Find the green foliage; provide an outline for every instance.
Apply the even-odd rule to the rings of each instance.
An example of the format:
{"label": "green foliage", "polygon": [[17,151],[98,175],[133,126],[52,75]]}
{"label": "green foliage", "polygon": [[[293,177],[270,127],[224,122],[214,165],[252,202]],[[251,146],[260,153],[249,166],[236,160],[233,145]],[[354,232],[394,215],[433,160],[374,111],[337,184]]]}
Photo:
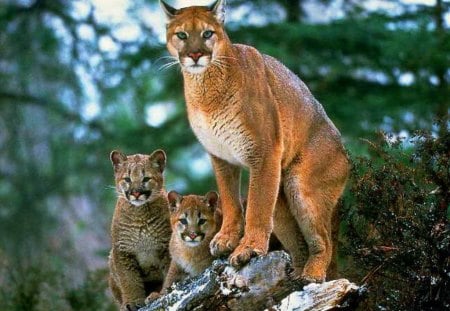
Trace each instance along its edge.
{"label": "green foliage", "polygon": [[360,277],[365,275],[363,280],[369,288],[368,306],[376,306],[390,310],[408,310],[413,305],[415,310],[444,310],[450,307],[450,227],[450,195],[449,191],[450,179],[450,135],[446,123],[441,123],[441,136],[435,137],[428,133],[419,133],[411,139],[411,147],[404,147],[406,143],[383,135],[378,143],[370,143],[373,153],[370,158],[355,158],[352,174],[352,181],[345,208],[342,215],[344,220],[345,252],[352,257],[356,264],[352,265],[350,273]]}
{"label": "green foliage", "polygon": [[[443,90],[431,83],[430,79],[436,78],[436,66],[449,67],[448,59],[437,62],[436,55],[442,55],[442,49],[449,51],[450,47],[442,44],[428,28],[434,16],[418,14],[409,15],[408,22],[414,21],[416,27],[408,28],[401,25],[406,16],[394,16],[376,13],[365,17],[352,17],[324,24],[294,24],[282,23],[263,26],[242,27],[231,33],[232,39],[238,42],[245,42],[281,60],[304,80],[322,103],[333,120],[346,138],[355,146],[354,138],[372,136],[373,129],[381,127],[387,131],[397,132],[403,129],[411,132],[421,124],[431,124],[433,118],[442,105],[448,106],[448,99],[440,101],[442,94],[448,94],[448,88]],[[410,74],[415,81],[409,85],[400,84],[400,78],[405,74]],[[444,42],[450,42],[450,34],[446,31],[442,36]],[[277,38],[280,44],[274,45],[270,38]],[[406,112],[413,116],[409,119],[404,117]],[[396,122],[386,121],[387,116]],[[417,42],[422,42],[418,47]]]}
{"label": "green foliage", "polygon": [[105,270],[101,270],[89,272],[84,280],[77,286],[72,285],[73,282],[65,275],[64,270],[60,268],[50,267],[48,263],[35,264],[25,267],[15,265],[9,266],[0,266],[0,270],[2,273],[2,279],[0,283],[0,310],[23,311],[39,311],[50,310],[73,311],[98,310],[101,311],[115,311],[116,307],[106,293],[107,287],[107,283],[106,279],[107,273]]}
{"label": "green foliage", "polygon": [[104,269],[95,271],[88,274],[84,282],[80,286],[67,290],[65,294],[66,298],[73,310],[81,311],[86,310],[92,310],[109,311],[116,310],[116,306],[111,303],[111,299],[106,296],[106,291],[109,290],[106,277],[108,272]]}

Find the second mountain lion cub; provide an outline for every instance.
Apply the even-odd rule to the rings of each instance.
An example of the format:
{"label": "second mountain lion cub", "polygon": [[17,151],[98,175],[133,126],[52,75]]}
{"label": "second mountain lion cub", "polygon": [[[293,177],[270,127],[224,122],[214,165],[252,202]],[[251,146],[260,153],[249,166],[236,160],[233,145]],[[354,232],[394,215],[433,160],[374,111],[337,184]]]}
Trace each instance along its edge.
{"label": "second mountain lion cub", "polygon": [[[196,136],[211,156],[220,195],[223,212],[223,225],[211,243],[211,252],[216,255],[232,252],[229,258],[231,263],[236,266],[244,264],[253,256],[267,253],[269,237],[273,229],[281,242],[291,254],[299,249],[303,240],[307,243],[309,255],[303,269],[296,269],[295,276],[306,281],[323,281],[332,256],[331,221],[348,176],[348,160],[340,139],[340,134],[319,103],[300,79],[276,59],[261,53],[251,46],[231,43],[223,26],[225,15],[225,0],[217,0],[210,6],[195,6],[176,9],[159,0],[168,19],[166,39],[168,50],[180,63],[184,80],[184,90],[189,122]],[[239,196],[241,167],[248,167],[250,174],[247,207],[244,221]],[[286,209],[290,216],[282,218],[289,222],[289,226],[278,225],[275,218],[278,209]],[[296,241],[286,228],[294,228],[298,233]]]}
{"label": "second mountain lion cub", "polygon": [[[193,277],[202,273],[206,268],[210,266],[214,258],[211,254],[209,248],[209,244],[212,239],[219,229],[221,224],[221,212],[219,206],[219,200],[217,192],[213,191],[208,192],[205,196],[191,195],[183,196],[172,190],[168,195],[172,233],[169,247],[171,258],[169,270],[165,279],[161,293],[165,294],[166,289],[170,287],[174,282],[180,281],[187,277]],[[149,297],[149,300],[156,299],[159,295],[153,294]]]}

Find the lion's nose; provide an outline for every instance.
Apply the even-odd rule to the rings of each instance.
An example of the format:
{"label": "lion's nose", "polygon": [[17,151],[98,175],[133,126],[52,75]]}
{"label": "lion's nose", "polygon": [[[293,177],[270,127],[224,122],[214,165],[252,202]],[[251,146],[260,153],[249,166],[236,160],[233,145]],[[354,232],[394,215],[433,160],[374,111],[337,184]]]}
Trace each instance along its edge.
{"label": "lion's nose", "polygon": [[134,197],[138,198],[141,194],[139,191],[135,191],[131,193]]}
{"label": "lion's nose", "polygon": [[192,52],[187,55],[194,60],[196,62],[198,61],[201,56],[203,56],[203,53],[201,52]]}

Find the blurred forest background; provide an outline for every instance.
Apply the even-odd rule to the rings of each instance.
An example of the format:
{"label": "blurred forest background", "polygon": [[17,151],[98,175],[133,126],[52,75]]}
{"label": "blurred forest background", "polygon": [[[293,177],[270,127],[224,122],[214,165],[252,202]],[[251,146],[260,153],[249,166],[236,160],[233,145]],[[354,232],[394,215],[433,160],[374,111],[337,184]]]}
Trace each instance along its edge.
{"label": "blurred forest background", "polygon": [[[169,158],[165,174],[167,187],[183,193],[203,193],[216,187],[209,160],[188,126],[182,92],[182,78],[177,66],[162,71],[166,54],[163,18],[157,0],[0,0],[0,310],[114,310],[106,285],[106,264],[109,247],[109,226],[115,202],[112,168],[109,159],[110,150],[119,149],[126,153],[148,153],[163,147]],[[363,309],[377,310],[441,310],[450,307],[450,284],[449,171],[450,143],[448,118],[450,103],[450,2],[442,0],[259,0],[255,1],[229,0],[226,27],[232,41],[251,45],[279,59],[306,82],[341,132],[354,165],[351,179],[342,209],[339,263],[341,275],[367,287],[370,291]],[[209,1],[166,1],[172,5],[209,4]]]}

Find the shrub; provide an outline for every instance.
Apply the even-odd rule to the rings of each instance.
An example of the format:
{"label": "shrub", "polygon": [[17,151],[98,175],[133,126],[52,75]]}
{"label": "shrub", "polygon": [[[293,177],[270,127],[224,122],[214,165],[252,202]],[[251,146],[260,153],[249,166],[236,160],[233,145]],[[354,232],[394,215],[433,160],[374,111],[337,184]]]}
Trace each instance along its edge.
{"label": "shrub", "polygon": [[11,265],[3,263],[0,267],[0,271],[2,275],[0,282],[0,310],[21,311],[42,311],[46,310],[71,311],[85,310],[106,311],[112,311],[116,309],[111,300],[106,293],[107,286],[105,270],[100,270],[89,272],[82,283],[78,286],[74,286],[72,281],[65,275],[63,268],[58,268],[51,264],[51,260],[46,262],[23,267],[17,264]]}
{"label": "shrub", "polygon": [[450,135],[446,124],[441,124],[440,136],[436,138],[429,133],[418,133],[409,141],[409,145],[382,134],[378,142],[369,142],[373,154],[369,157],[360,157],[353,160],[351,184],[341,214],[344,244],[343,250],[353,262],[350,273],[356,276],[365,277],[361,280],[369,288],[369,296],[364,307],[369,309],[390,310],[448,310],[450,306],[450,202],[449,198],[450,172]]}

